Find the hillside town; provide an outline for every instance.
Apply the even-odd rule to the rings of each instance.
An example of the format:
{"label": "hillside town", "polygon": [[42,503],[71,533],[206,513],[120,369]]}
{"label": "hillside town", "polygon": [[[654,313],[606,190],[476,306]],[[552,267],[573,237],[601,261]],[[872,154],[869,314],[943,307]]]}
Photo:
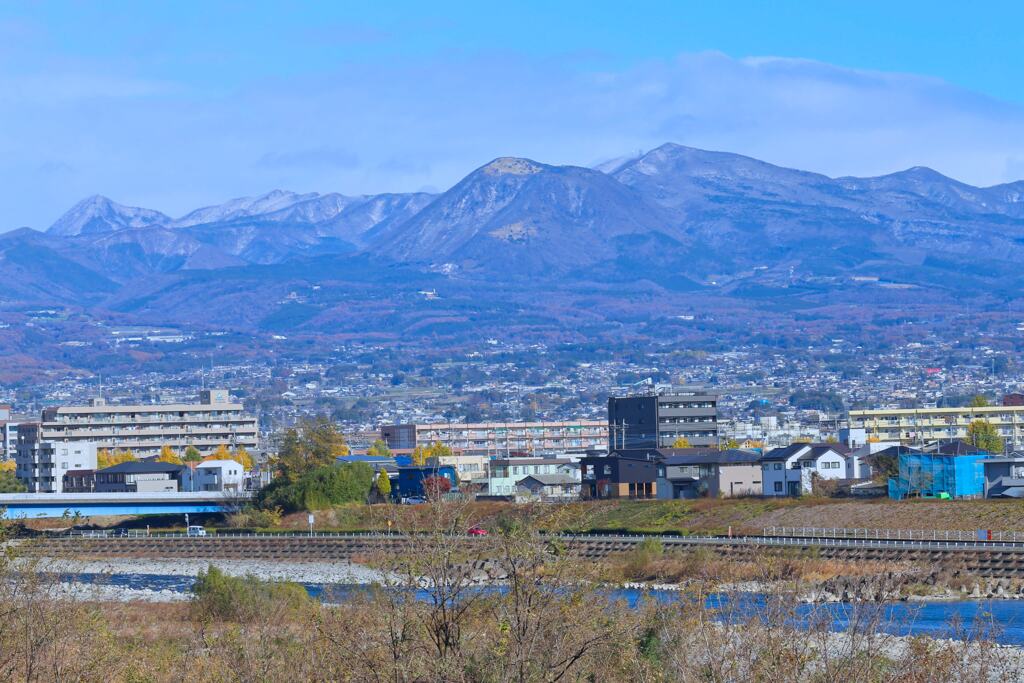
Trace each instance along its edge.
{"label": "hillside town", "polygon": [[10,496],[8,514],[89,514],[90,496],[102,496],[105,511],[123,502],[127,509],[148,495],[153,512],[172,509],[175,502],[196,503],[196,496],[253,498],[287,468],[289,444],[304,429],[324,429],[335,442],[322,466],[345,467],[356,463],[373,470],[361,500],[415,504],[440,495],[501,502],[816,496],[863,498],[1015,498],[1024,496],[1024,394],[1006,393],[994,404],[979,393],[965,406],[931,406],[851,410],[812,422],[799,420],[799,411],[742,421],[722,419],[722,396],[705,386],[646,383],[626,394],[608,396],[603,418],[590,414],[573,419],[399,422],[380,424],[376,431],[349,434],[329,417],[306,418],[283,433],[267,433],[242,402],[226,389],[202,389],[196,399],[128,404],[93,398],[85,405],[47,406],[36,419],[18,417],[10,405],[0,406],[3,488]]}

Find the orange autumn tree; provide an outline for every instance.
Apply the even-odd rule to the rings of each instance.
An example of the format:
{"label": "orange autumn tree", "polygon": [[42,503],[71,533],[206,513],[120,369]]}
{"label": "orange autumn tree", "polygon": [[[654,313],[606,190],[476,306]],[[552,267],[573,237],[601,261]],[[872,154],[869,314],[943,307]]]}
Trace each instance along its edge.
{"label": "orange autumn tree", "polygon": [[246,471],[251,470],[253,466],[252,460],[246,449],[240,445],[233,453],[228,449],[227,445],[221,444],[216,448],[212,454],[204,458],[203,461],[218,460],[232,460],[239,463]]}
{"label": "orange autumn tree", "polygon": [[183,464],[182,460],[174,450],[168,445],[164,445],[159,455],[156,459],[157,462],[161,462],[173,464]]}
{"label": "orange autumn tree", "polygon": [[104,448],[99,450],[97,454],[97,468],[102,469],[116,465],[125,462],[138,461],[134,455],[131,450],[125,450],[117,449],[112,452],[108,449]]}

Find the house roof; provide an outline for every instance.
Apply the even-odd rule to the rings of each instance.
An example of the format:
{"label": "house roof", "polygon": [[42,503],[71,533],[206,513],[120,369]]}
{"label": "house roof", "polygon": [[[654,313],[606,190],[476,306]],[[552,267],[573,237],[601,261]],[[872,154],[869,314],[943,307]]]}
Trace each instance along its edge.
{"label": "house roof", "polygon": [[570,475],[558,474],[538,474],[536,475],[530,475],[518,481],[516,485],[524,485],[524,482],[532,480],[544,486],[561,485],[578,485],[581,483]]}
{"label": "house roof", "polygon": [[712,447],[690,447],[686,448],[661,448],[656,450],[665,458],[671,457],[684,456],[703,455],[720,452],[718,448]]}
{"label": "house roof", "polygon": [[85,477],[94,475],[95,470],[89,469],[75,469],[73,470],[69,470],[63,474],[64,476],[73,477]]}
{"label": "house roof", "polygon": [[762,456],[761,461],[784,461],[800,453],[805,449],[809,448],[812,444],[804,443],[794,443],[787,446],[773,449]]}
{"label": "house roof", "polygon": [[875,458],[880,456],[885,457],[896,457],[903,454],[922,454],[924,451],[910,447],[901,445],[894,445],[871,454],[864,457],[869,458]]}
{"label": "house roof", "polygon": [[953,456],[964,455],[986,455],[991,454],[963,440],[951,440],[930,445],[925,451],[931,453],[939,455],[949,455]]}
{"label": "house roof", "polygon": [[800,455],[797,459],[799,461],[809,461],[816,460],[827,453],[831,452],[842,457],[846,454],[834,448],[833,448],[831,444],[810,444],[810,449],[805,453]]}
{"label": "house roof", "polygon": [[102,469],[98,470],[98,473],[119,473],[130,474],[161,473],[176,474],[182,472],[186,467],[183,465],[152,461],[148,462],[135,461],[121,463]]}
{"label": "house roof", "polygon": [[197,464],[197,468],[207,468],[222,467],[226,465],[232,465],[241,466],[238,462],[228,459],[214,459],[203,461]]}
{"label": "house roof", "polygon": [[525,458],[496,458],[492,460],[492,464],[511,465],[538,465],[549,464],[560,465],[564,464],[567,465],[574,464],[574,460],[567,458],[523,457]]}
{"label": "house roof", "polygon": [[722,451],[715,449],[702,454],[682,455],[667,457],[663,460],[664,465],[677,466],[707,464],[714,464],[723,465],[732,464],[755,463],[760,462],[760,455],[751,451],[740,449],[730,449]]}

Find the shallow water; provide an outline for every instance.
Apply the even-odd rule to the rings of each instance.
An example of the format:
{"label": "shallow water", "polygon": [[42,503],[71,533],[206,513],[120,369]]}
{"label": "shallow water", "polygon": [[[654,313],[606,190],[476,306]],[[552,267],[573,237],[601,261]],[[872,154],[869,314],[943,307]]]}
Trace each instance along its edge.
{"label": "shallow water", "polygon": [[[832,630],[841,631],[871,625],[873,629],[896,635],[926,635],[945,638],[971,638],[986,635],[1003,644],[1024,645],[1024,600],[970,600],[923,602],[900,602],[876,604],[852,603],[800,604],[794,618],[789,607],[771,596],[756,593],[713,594],[706,599],[706,606],[719,611],[720,619],[734,623],[756,618],[768,621],[774,618],[783,618],[798,626],[827,623]],[[133,574],[77,573],[61,576],[61,580],[107,585],[131,589],[166,590],[174,592],[188,592],[194,583],[195,577],[157,574]],[[685,599],[684,594],[675,591],[628,589],[610,589],[608,596],[634,607],[644,600],[669,602]],[[369,590],[369,586],[358,584],[302,583],[311,596],[330,602],[340,602],[357,593]],[[481,589],[500,593],[504,587],[494,586]],[[426,591],[416,590],[417,596],[426,597]]]}

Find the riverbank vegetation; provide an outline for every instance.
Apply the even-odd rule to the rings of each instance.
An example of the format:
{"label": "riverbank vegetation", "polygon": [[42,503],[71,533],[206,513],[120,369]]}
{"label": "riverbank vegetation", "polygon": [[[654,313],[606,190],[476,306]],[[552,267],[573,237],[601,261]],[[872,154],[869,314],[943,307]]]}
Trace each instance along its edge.
{"label": "riverbank vegetation", "polygon": [[[561,511],[544,524],[546,529],[588,532],[665,534],[726,534],[731,529],[734,534],[760,535],[766,527],[779,526],[791,527],[950,530],[975,531],[979,529],[1006,530],[1019,529],[1024,510],[1019,501],[995,500],[909,501],[833,499],[806,497],[773,499],[753,498],[649,501],[588,501],[547,505]],[[429,506],[343,504],[317,510],[317,529],[344,531],[387,530],[387,520],[412,528],[426,527],[430,518]],[[493,525],[504,517],[523,515],[528,505],[495,502],[471,503],[477,522],[485,526]],[[305,529],[307,524],[306,513],[284,515],[279,529]]]}
{"label": "riverbank vegetation", "polygon": [[[582,561],[540,530],[561,523],[562,509],[528,505],[519,515],[499,518],[487,536],[467,537],[464,530],[479,522],[474,506],[436,501],[405,552],[382,550],[366,560],[380,571],[379,584],[326,597],[330,605],[304,598],[295,585],[226,576],[213,567],[199,579],[192,602],[180,605],[134,605],[93,602],[57,589],[59,578],[31,571],[10,572],[7,558],[0,565],[0,679],[32,681],[307,681],[476,682],[637,681],[648,683],[727,681],[971,681],[1020,680],[1022,652],[967,633],[961,642],[881,636],[885,622],[881,605],[863,605],[849,612],[850,629],[841,635],[831,631],[827,612],[810,611],[785,592],[753,606],[710,598],[719,583],[708,580],[718,569],[710,557],[692,556],[692,580],[675,601],[650,600],[630,605],[605,587],[599,565]],[[637,567],[667,560],[669,556],[652,542],[643,548]],[[481,573],[501,576],[501,589],[481,582]]]}

